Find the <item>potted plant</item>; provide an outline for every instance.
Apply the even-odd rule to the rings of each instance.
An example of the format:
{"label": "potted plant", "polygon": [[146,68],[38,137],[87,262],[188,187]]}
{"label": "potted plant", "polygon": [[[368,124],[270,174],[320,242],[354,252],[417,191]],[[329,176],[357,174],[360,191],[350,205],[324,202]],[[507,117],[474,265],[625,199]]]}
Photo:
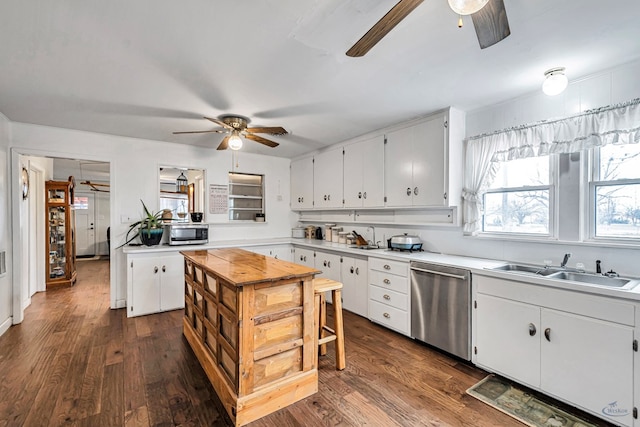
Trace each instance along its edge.
{"label": "potted plant", "polygon": [[153,213],[148,209],[142,200],[141,201],[144,211],[144,216],[142,219],[131,224],[125,238],[125,243],[121,247],[129,243],[138,237],[139,237],[143,245],[150,246],[158,245],[162,239],[163,229],[163,210]]}

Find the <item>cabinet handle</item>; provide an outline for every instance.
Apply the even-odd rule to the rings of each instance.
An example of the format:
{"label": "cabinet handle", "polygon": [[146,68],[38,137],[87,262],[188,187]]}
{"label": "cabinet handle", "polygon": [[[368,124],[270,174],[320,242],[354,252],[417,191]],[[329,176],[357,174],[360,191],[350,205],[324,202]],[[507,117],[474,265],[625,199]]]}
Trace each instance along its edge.
{"label": "cabinet handle", "polygon": [[363,198],[366,199],[367,198],[367,194],[366,190],[363,194]]}
{"label": "cabinet handle", "polygon": [[325,194],[324,197],[323,197],[325,201],[327,200],[327,196]]}
{"label": "cabinet handle", "polygon": [[362,197],[362,192],[359,192],[358,194],[358,198],[361,199]]}
{"label": "cabinet handle", "polygon": [[385,278],[383,281],[385,284],[389,284],[391,283],[390,280]]}
{"label": "cabinet handle", "polygon": [[408,187],[407,190],[407,196],[411,196],[411,188]]}
{"label": "cabinet handle", "polygon": [[391,269],[390,265],[386,265],[386,264],[382,267],[386,270],[390,270]]}
{"label": "cabinet handle", "polygon": [[413,194],[417,196],[418,194],[418,187],[415,187],[413,192],[415,193]]}
{"label": "cabinet handle", "polygon": [[323,263],[324,267],[327,267],[327,262],[326,259]]}
{"label": "cabinet handle", "polygon": [[331,194],[327,195],[327,200],[330,201],[330,195]]}
{"label": "cabinet handle", "polygon": [[158,268],[156,265],[154,268],[154,274],[157,273],[158,273]]}
{"label": "cabinet handle", "polygon": [[305,255],[304,257],[304,261],[306,262],[307,261],[307,257]]}
{"label": "cabinet handle", "polygon": [[386,300],[390,300],[391,298],[388,294],[384,294],[386,295],[383,295],[383,298]]}
{"label": "cabinet handle", "polygon": [[327,261],[327,267],[331,268],[329,267],[331,267],[330,262],[331,261]]}
{"label": "cabinet handle", "polygon": [[529,326],[529,335],[531,336],[535,336],[537,331],[535,325],[532,323],[530,323]]}
{"label": "cabinet handle", "polygon": [[301,202],[304,202],[304,197],[301,197],[300,201],[301,199]]}
{"label": "cabinet handle", "polygon": [[390,318],[390,314],[385,312],[384,314],[383,312],[383,316],[388,319]]}
{"label": "cabinet handle", "polygon": [[303,256],[301,255],[299,259],[301,260],[299,261],[303,261]]}
{"label": "cabinet handle", "polygon": [[352,266],[350,269],[350,273],[353,274],[354,273],[354,269]]}
{"label": "cabinet handle", "polygon": [[546,328],[544,332],[545,337],[550,343],[550,336],[551,330],[550,328]]}
{"label": "cabinet handle", "polygon": [[166,267],[164,264],[162,267],[162,272],[165,273],[166,271]]}
{"label": "cabinet handle", "polygon": [[359,268],[357,267],[355,271],[356,275],[359,275]]}

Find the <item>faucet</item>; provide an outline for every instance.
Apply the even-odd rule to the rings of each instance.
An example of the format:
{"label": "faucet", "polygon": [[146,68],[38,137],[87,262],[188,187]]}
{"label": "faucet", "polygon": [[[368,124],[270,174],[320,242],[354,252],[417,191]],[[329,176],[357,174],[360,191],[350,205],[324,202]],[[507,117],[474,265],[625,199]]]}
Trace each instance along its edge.
{"label": "faucet", "polygon": [[375,237],[375,226],[368,226],[367,229],[368,232],[370,228],[372,232],[372,240],[368,242],[371,246],[377,246],[377,243]]}
{"label": "faucet", "polygon": [[571,256],[571,253],[565,253],[562,261],[560,265],[561,268],[565,268],[568,261]]}

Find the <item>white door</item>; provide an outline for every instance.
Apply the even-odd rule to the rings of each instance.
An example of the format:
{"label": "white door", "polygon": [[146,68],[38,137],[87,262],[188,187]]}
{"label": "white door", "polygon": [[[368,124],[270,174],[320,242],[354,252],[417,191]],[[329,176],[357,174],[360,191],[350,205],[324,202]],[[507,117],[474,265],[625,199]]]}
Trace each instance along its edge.
{"label": "white door", "polygon": [[291,200],[290,204],[292,209],[312,208],[313,204],[314,185],[313,178],[313,167],[314,163],[312,157],[291,162],[290,182],[291,190],[290,196]]}
{"label": "white door", "polygon": [[413,161],[413,198],[412,202],[414,206],[442,206],[444,202],[444,191],[445,157],[445,131],[443,115],[439,115],[414,127],[415,137],[412,151]]}
{"label": "white door", "polygon": [[182,255],[179,254],[160,257],[158,261],[158,266],[161,270],[160,303],[160,310],[163,311],[184,308],[184,259]]}
{"label": "white door", "polygon": [[343,206],[343,159],[342,146],[316,155],[314,161],[314,170],[313,174],[314,178],[313,184],[314,204],[314,208],[334,208]]}
{"label": "white door", "polygon": [[161,261],[158,257],[152,256],[133,257],[129,262],[129,267],[131,271],[130,288],[130,301],[127,301],[128,307],[127,317],[143,315],[160,311],[160,301]]}
{"label": "white door", "polygon": [[76,234],[76,256],[93,256],[97,253],[96,249],[95,220],[95,196],[91,193],[77,193],[74,200],[75,210]]}
{"label": "white door", "polygon": [[413,182],[413,164],[414,160],[413,143],[415,136],[414,126],[387,133],[387,143],[385,146],[384,160],[385,164],[384,171],[384,187],[386,199],[386,206],[392,207],[401,206],[412,206]]}

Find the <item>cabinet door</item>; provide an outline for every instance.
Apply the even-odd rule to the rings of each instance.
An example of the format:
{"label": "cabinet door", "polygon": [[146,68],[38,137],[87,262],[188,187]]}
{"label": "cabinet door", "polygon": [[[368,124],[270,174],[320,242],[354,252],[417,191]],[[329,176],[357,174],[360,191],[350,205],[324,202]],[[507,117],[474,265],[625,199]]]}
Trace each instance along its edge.
{"label": "cabinet door", "polygon": [[[341,282],[341,256],[337,254],[316,251],[315,262],[315,268],[321,271],[321,273],[315,277],[322,277]],[[331,292],[326,292],[325,295],[327,302],[332,302]]]}
{"label": "cabinet door", "polygon": [[127,317],[142,315],[152,313],[160,312],[160,276],[161,272],[156,257],[130,257],[129,264],[131,279],[128,285],[131,289],[129,295],[132,300],[127,302],[128,308]]}
{"label": "cabinet door", "polygon": [[291,195],[290,193],[291,200],[290,204],[292,209],[305,209],[313,207],[313,158],[306,158],[291,162],[290,177]]}
{"label": "cabinet door", "polygon": [[542,362],[541,369],[541,385],[543,390],[579,406],[609,417],[612,422],[632,425],[633,393],[633,329],[622,325],[543,308],[542,310],[541,345]]}
{"label": "cabinet door", "polygon": [[[363,188],[363,207],[384,207],[384,135],[379,136],[363,142],[364,150],[363,158],[364,162],[362,174]],[[349,165],[345,162],[345,168],[348,168]]]}
{"label": "cabinet door", "polygon": [[310,267],[315,268],[314,259],[314,251],[309,249],[297,247],[294,250],[294,258],[293,262]]}
{"label": "cabinet door", "polygon": [[365,165],[364,158],[366,154],[365,149],[365,144],[361,142],[344,147],[344,206],[352,208],[362,207],[364,202],[363,195],[363,177]]}
{"label": "cabinet door", "polygon": [[419,124],[414,127],[413,162],[413,188],[412,203],[416,206],[443,206],[445,202],[445,175],[447,168],[446,149],[446,132],[443,115],[438,115],[425,122]]}
{"label": "cabinet door", "polygon": [[160,279],[160,311],[164,311],[182,308],[184,308],[184,259],[182,255],[178,254],[177,255],[165,256],[159,258],[157,264],[161,270]]}
{"label": "cabinet door", "polygon": [[540,325],[540,307],[482,294],[478,294],[476,300],[477,304],[475,349],[477,350],[476,363],[493,371],[511,377],[527,385],[539,388],[540,380],[540,334],[542,333]]}
{"label": "cabinet door", "polygon": [[270,256],[280,260],[292,262],[293,258],[292,249],[290,245],[278,245],[280,246],[275,246],[271,248],[270,252]]}
{"label": "cabinet door", "polygon": [[343,206],[343,154],[342,147],[320,153],[314,157],[314,178],[313,182],[314,208],[339,208]]}
{"label": "cabinet door", "polygon": [[368,314],[368,292],[367,269],[367,261],[359,258],[343,257],[341,265],[341,278],[343,285],[342,295],[343,299],[343,308],[366,318]]}
{"label": "cabinet door", "polygon": [[413,161],[414,155],[413,151],[414,127],[409,127],[386,134],[387,142],[385,145],[384,164],[384,188],[386,200],[386,206],[395,207],[408,206],[412,206],[413,182]]}

